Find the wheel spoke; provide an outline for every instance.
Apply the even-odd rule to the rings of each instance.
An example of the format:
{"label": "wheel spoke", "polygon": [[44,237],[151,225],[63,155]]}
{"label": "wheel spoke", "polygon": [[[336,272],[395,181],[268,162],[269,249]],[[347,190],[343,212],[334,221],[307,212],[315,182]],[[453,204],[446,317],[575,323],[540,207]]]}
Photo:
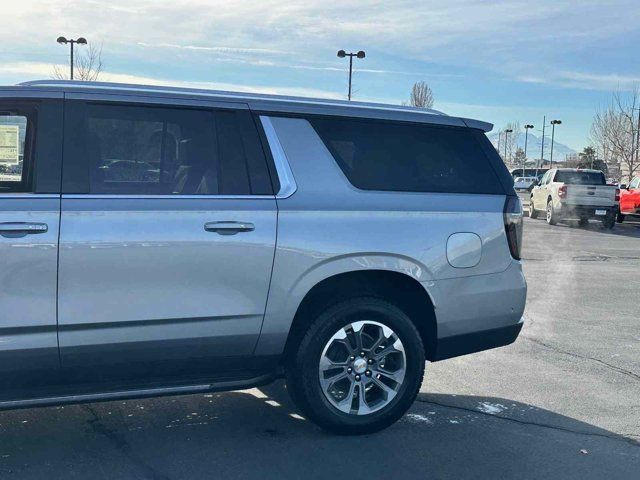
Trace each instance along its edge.
{"label": "wheel spoke", "polygon": [[401,383],[404,377],[404,369],[400,369],[394,372],[386,370],[379,367],[377,371],[373,371],[373,375],[379,374],[380,375],[391,379],[397,383]]}
{"label": "wheel spoke", "polygon": [[396,394],[396,390],[390,387],[376,378],[375,378],[371,381],[378,387],[383,391],[387,400],[390,400],[390,396],[392,399],[395,394]]}

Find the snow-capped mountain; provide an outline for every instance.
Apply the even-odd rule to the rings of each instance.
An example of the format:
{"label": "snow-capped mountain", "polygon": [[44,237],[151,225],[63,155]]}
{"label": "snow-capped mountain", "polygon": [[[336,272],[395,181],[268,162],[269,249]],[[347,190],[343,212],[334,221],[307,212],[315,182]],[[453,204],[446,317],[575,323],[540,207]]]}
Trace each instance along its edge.
{"label": "snow-capped mountain", "polygon": [[[536,158],[540,158],[542,138],[535,135],[529,131],[527,145],[527,157],[531,159]],[[566,155],[574,154],[577,152],[566,145],[557,141],[557,134],[554,143],[554,161],[564,162]],[[495,132],[487,135],[490,140],[497,148],[499,135],[501,136],[500,143],[500,153],[504,152],[504,133]],[[524,150],[525,142],[525,133],[513,133],[508,135],[516,135],[516,146],[514,146],[514,152],[518,147]],[[551,140],[551,135],[545,134],[544,158],[550,160]]]}

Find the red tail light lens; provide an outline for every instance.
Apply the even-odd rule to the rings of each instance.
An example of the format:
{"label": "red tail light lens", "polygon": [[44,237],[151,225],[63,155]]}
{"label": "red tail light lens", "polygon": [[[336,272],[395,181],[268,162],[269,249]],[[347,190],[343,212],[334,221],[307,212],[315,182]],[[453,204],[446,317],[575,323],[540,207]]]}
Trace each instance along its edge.
{"label": "red tail light lens", "polygon": [[520,260],[521,256],[522,237],[523,229],[523,213],[521,201],[518,196],[507,196],[504,208],[504,219],[505,231],[511,255],[515,260]]}
{"label": "red tail light lens", "polygon": [[617,188],[615,192],[615,202],[620,202],[620,198],[621,192],[619,188]]}
{"label": "red tail light lens", "polygon": [[560,199],[566,198],[567,194],[567,186],[565,185],[563,185],[558,188],[558,195]]}

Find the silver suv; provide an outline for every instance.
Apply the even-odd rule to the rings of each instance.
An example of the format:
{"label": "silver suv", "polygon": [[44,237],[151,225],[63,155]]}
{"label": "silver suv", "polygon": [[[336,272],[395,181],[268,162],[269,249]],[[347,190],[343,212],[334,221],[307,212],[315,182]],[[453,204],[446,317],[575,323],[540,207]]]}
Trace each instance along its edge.
{"label": "silver suv", "polygon": [[292,398],[306,416],[325,429],[348,434],[372,432],[392,424],[410,407],[421,385],[426,360],[435,361],[513,343],[521,328],[527,288],[520,264],[522,210],[509,173],[484,134],[492,125],[413,108],[197,90],[94,83],[41,81],[0,89],[0,409],[237,389],[262,385],[284,375]]}

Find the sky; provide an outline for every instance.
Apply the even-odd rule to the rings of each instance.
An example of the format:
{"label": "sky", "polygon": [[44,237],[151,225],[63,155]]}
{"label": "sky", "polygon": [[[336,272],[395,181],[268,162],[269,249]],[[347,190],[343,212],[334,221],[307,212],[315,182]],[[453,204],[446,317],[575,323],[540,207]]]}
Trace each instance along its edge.
{"label": "sky", "polygon": [[486,120],[500,128],[512,120],[542,128],[543,115],[563,120],[555,139],[579,151],[587,144],[593,113],[607,104],[614,90],[631,91],[640,81],[640,64],[637,60],[640,41],[640,0],[595,1],[585,0],[492,1],[470,0],[375,1],[329,0],[282,1],[154,0],[24,0],[3,2],[0,36],[0,85],[52,77],[54,65],[68,66],[68,48],[54,41],[60,34],[72,39],[82,36],[101,48],[105,67],[101,80],[134,83],[161,84],[346,99],[348,60],[337,58],[337,50],[366,51],[366,59],[355,60],[354,99],[398,104],[407,99],[413,83],[426,80],[435,94],[435,108],[449,114]]}

